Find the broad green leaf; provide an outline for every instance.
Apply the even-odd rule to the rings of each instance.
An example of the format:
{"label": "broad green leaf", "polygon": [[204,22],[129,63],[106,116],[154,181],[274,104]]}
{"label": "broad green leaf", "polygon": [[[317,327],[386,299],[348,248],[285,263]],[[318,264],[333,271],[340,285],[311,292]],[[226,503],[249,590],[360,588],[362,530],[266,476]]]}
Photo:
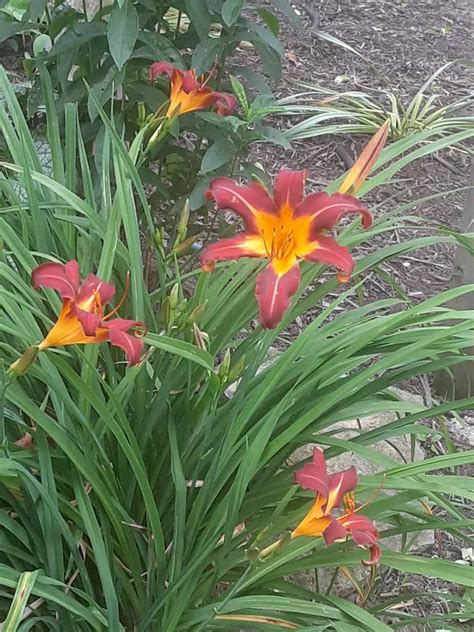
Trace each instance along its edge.
{"label": "broad green leaf", "polygon": [[139,28],[139,21],[137,12],[131,0],[127,0],[123,5],[117,4],[113,9],[110,16],[107,27],[107,38],[111,54],[118,69],[121,70],[124,65],[131,55],[134,49],[138,34]]}
{"label": "broad green leaf", "polygon": [[244,5],[245,0],[224,0],[222,7],[222,13],[221,11],[222,18],[225,24],[230,27],[236,22],[239,16]]}
{"label": "broad green leaf", "polygon": [[278,36],[280,30],[280,26],[279,21],[276,15],[267,9],[263,8],[259,8],[257,11],[260,18],[264,21],[266,25],[270,30],[272,34],[276,37]]}
{"label": "broad green leaf", "polygon": [[267,140],[273,143],[281,146],[287,149],[291,149],[291,144],[285,135],[277,129],[269,126],[258,126],[256,129],[256,133],[263,139]]}
{"label": "broad green leaf", "polygon": [[299,16],[295,11],[289,0],[271,0],[271,3],[279,10],[292,22],[295,27],[301,28],[302,24],[301,18]]}
{"label": "broad green leaf", "polygon": [[79,47],[89,42],[95,38],[102,36],[106,33],[106,27],[105,23],[99,22],[82,22],[74,24],[70,29],[65,30],[63,34],[57,39],[48,56],[50,58],[62,55],[72,49],[76,50]]}
{"label": "broad green leaf", "polygon": [[224,137],[214,142],[207,150],[203,157],[201,165],[201,172],[206,174],[219,168],[228,163],[233,158],[235,151],[234,145]]}
{"label": "broad green leaf", "polygon": [[208,71],[212,66],[216,64],[223,50],[223,44],[220,39],[207,37],[204,37],[197,45],[194,50],[192,58],[192,66],[198,75]]}
{"label": "broad green leaf", "polygon": [[205,39],[208,35],[211,19],[207,5],[206,0],[186,0],[185,4],[186,6],[186,11],[190,18],[192,25],[195,29],[201,40]]}

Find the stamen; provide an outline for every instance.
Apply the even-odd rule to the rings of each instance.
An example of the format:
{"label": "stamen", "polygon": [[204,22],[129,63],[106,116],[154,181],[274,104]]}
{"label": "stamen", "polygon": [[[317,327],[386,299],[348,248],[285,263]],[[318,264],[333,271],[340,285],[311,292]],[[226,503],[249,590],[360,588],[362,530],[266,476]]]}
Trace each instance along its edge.
{"label": "stamen", "polygon": [[128,294],[130,283],[130,272],[127,272],[126,279],[126,281],[124,291],[116,307],[111,310],[102,320],[106,320],[108,319],[113,315],[121,308],[125,301]]}
{"label": "stamen", "polygon": [[203,82],[202,80],[203,76],[202,74],[199,80],[200,82],[201,80],[201,89],[205,87],[212,77],[217,67],[217,62],[214,62],[214,64],[212,68],[211,68],[207,77]]}
{"label": "stamen", "polygon": [[346,493],[343,499],[345,511],[349,514],[353,513],[355,510],[355,498],[353,493],[351,492],[347,492],[349,493]]}
{"label": "stamen", "polygon": [[265,250],[268,257],[271,258],[271,253],[269,250],[265,240],[265,232],[263,228],[262,227],[261,232],[262,238]]}
{"label": "stamen", "polygon": [[100,294],[95,288],[93,292],[94,301],[93,302],[92,313],[96,314],[100,314],[102,306]]}

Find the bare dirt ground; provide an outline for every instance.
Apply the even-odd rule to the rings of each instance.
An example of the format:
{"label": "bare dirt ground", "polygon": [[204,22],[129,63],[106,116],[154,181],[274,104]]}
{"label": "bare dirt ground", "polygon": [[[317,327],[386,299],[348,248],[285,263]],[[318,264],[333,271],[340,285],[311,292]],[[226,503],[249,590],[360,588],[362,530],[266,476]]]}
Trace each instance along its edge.
{"label": "bare dirt ground", "polygon": [[[296,91],[290,80],[301,79],[335,90],[363,90],[376,87],[387,88],[407,99],[411,98],[432,73],[449,61],[470,58],[472,54],[472,8],[467,0],[365,0],[357,2],[349,0],[293,0],[292,4],[300,13],[305,27],[299,32],[282,20],[279,38],[285,47],[284,73],[276,94],[283,95]],[[437,192],[446,192],[468,186],[469,177],[469,157],[456,149],[449,149],[409,165],[393,183],[379,190],[366,200],[369,209],[376,201],[378,214],[390,210],[397,203],[409,202]],[[260,145],[254,156],[272,177],[283,167],[308,169],[310,189],[323,188],[346,169],[338,151],[341,146],[354,158],[366,140],[359,137],[331,136],[295,142],[291,151]],[[447,592],[463,593],[458,588],[438,580],[382,568],[374,585],[370,605],[407,595],[395,608],[408,617],[442,617],[436,621],[406,625],[398,629],[427,631],[438,629],[444,616],[452,607],[441,596]],[[383,265],[384,270],[392,276],[411,300],[417,302],[449,288],[455,247],[441,243]],[[425,220],[421,226],[389,236],[367,246],[371,249],[383,244],[436,233],[439,226],[460,230],[465,191],[459,191],[418,206],[414,213]],[[431,88],[440,106],[465,96],[473,84],[466,65],[457,64],[448,68]],[[463,541],[450,535],[436,533],[435,545],[417,553],[455,561],[461,561]],[[393,288],[373,272],[364,287],[364,298],[368,301],[395,295]],[[319,39],[316,30],[324,31],[346,42],[369,58],[370,64],[348,51]],[[429,381],[408,384],[409,389],[427,399],[431,398]],[[467,621],[452,621],[457,629],[472,629]],[[282,345],[299,332],[291,330],[283,335]],[[387,622],[400,624],[400,619],[387,616]],[[244,62],[251,67],[254,62],[250,53]],[[357,598],[350,588],[343,596]],[[414,599],[411,593],[423,593],[427,596]],[[432,455],[431,446],[424,446],[428,455]],[[255,69],[260,63],[255,56]]]}

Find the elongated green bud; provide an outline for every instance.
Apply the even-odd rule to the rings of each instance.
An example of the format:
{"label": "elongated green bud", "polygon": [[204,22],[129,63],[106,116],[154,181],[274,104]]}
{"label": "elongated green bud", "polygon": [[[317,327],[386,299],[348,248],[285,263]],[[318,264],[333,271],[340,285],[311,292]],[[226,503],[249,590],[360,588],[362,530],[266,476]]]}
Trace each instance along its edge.
{"label": "elongated green bud", "polygon": [[178,226],[178,230],[177,243],[181,243],[185,240],[187,232],[187,227],[188,225],[190,212],[189,211],[189,202],[187,199],[181,212]]}
{"label": "elongated green bud", "polygon": [[177,306],[179,298],[179,284],[175,283],[172,288],[170,294],[169,298],[169,302],[171,310],[175,310],[176,306]]}
{"label": "elongated green bud", "polygon": [[11,364],[7,371],[10,378],[15,378],[22,375],[27,372],[36,359],[38,354],[39,350],[38,346],[32,346],[25,351],[20,358]]}

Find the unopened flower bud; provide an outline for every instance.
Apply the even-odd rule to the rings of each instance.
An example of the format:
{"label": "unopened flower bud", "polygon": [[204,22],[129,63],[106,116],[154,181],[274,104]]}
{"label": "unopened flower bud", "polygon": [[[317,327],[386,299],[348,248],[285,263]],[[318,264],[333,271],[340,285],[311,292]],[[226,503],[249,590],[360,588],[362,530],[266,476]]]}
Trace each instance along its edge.
{"label": "unopened flower bud", "polygon": [[7,372],[10,378],[15,378],[22,375],[27,372],[30,367],[36,359],[39,350],[38,346],[32,346],[27,349],[18,360],[11,364]]}
{"label": "unopened flower bud", "polygon": [[197,240],[198,236],[196,235],[190,237],[186,239],[180,243],[178,237],[177,243],[173,250],[174,254],[179,257],[184,254],[191,249],[195,241]]}
{"label": "unopened flower bud", "polygon": [[178,303],[179,297],[179,284],[175,283],[172,288],[170,294],[169,299],[169,303],[171,310],[175,310]]}
{"label": "unopened flower bud", "polygon": [[230,349],[226,349],[221,365],[220,365],[218,374],[222,382],[225,382],[227,379],[229,374],[230,364],[231,358]]}
{"label": "unopened flower bud", "polygon": [[141,129],[146,123],[146,112],[145,107],[143,102],[139,102],[137,106],[137,119],[138,125]]}
{"label": "unopened flower bud", "polygon": [[186,237],[188,223],[190,214],[189,209],[189,202],[187,199],[181,212],[178,227],[178,238],[177,240],[179,244],[184,241]]}
{"label": "unopened flower bud", "polygon": [[231,384],[238,379],[242,371],[245,366],[245,359],[246,361],[245,355],[242,355],[242,356],[232,368],[229,372],[228,377],[228,383]]}
{"label": "unopened flower bud", "polygon": [[163,247],[163,234],[161,229],[160,228],[156,228],[154,232],[153,239],[154,245],[159,249]]}
{"label": "unopened flower bud", "polygon": [[200,317],[204,312],[207,305],[207,301],[203,303],[196,306],[191,312],[188,317],[187,322],[188,325],[191,325],[198,321]]}
{"label": "unopened flower bud", "polygon": [[207,344],[209,340],[207,333],[200,330],[197,324],[193,322],[193,330],[194,338],[195,342],[199,349],[204,350],[202,351],[207,351]]}

